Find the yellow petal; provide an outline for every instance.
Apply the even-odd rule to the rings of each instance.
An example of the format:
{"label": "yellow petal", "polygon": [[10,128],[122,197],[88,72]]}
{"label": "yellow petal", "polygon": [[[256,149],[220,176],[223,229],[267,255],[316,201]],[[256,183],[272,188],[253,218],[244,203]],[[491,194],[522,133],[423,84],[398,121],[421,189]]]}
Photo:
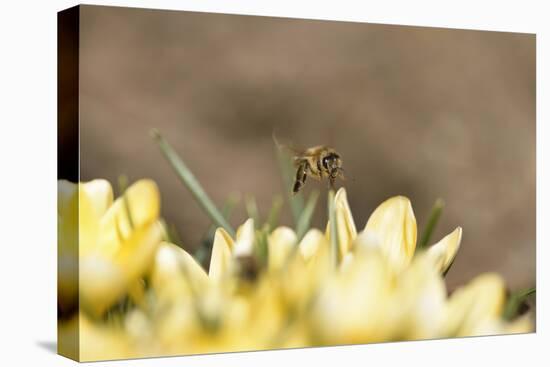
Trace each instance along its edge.
{"label": "yellow petal", "polygon": [[78,305],[78,244],[79,238],[78,223],[79,217],[78,213],[79,209],[78,200],[78,185],[72,183],[61,179],[58,183],[58,277],[58,306],[62,312],[68,312]]}
{"label": "yellow petal", "polygon": [[500,318],[502,313],[505,301],[505,285],[503,280],[498,274],[490,273],[485,273],[477,277],[465,286],[456,290],[451,296],[448,303],[447,310],[446,333],[451,336],[463,336],[484,335],[479,330],[484,329],[479,326],[485,325],[492,320]]}
{"label": "yellow petal", "polygon": [[346,271],[351,268],[352,265],[354,261],[354,254],[351,252],[350,252],[345,255],[340,264],[340,270],[342,271]]}
{"label": "yellow petal", "polygon": [[430,247],[427,251],[428,255],[434,263],[436,268],[440,273],[444,273],[448,269],[452,263],[459,249],[462,235],[462,228],[458,227],[451,233],[445,237],[440,241],[434,245]]}
{"label": "yellow petal", "polygon": [[382,251],[381,249],[382,247],[380,238],[372,231],[367,231],[363,230],[365,231],[360,232],[356,238],[353,245],[356,252],[361,253],[367,253],[374,250],[378,251]]}
{"label": "yellow petal", "polygon": [[[338,237],[339,251],[338,255],[341,260],[347,254],[351,249],[354,241],[357,235],[357,231],[347,199],[347,195],[344,188],[340,188],[337,192],[334,198],[336,225],[336,230]],[[330,221],[328,221],[325,233],[326,233],[326,239],[330,242]]]}
{"label": "yellow petal", "polygon": [[79,254],[81,258],[97,248],[98,240],[100,237],[100,217],[97,212],[91,199],[81,185],[79,188],[78,213],[79,213],[78,222]]}
{"label": "yellow petal", "polygon": [[153,330],[155,330],[147,314],[138,308],[135,308],[126,314],[124,321],[124,329],[128,337],[135,341],[141,341],[142,344],[137,347],[141,349],[143,353],[154,339]]}
{"label": "yellow petal", "polygon": [[162,238],[162,227],[158,221],[149,225],[138,228],[132,232],[130,236],[123,244],[113,260],[122,268],[127,280],[131,283],[142,275],[153,263],[154,259],[154,255],[157,250]]}
{"label": "yellow petal", "polygon": [[268,238],[268,266],[270,270],[278,269],[283,266],[292,250],[296,246],[297,238],[293,230],[287,227],[279,227],[270,234]]}
{"label": "yellow petal", "polygon": [[307,262],[314,257],[319,254],[322,249],[328,246],[327,240],[323,233],[317,229],[310,229],[305,235],[298,245],[300,253],[305,261]]}
{"label": "yellow petal", "polygon": [[79,204],[78,185],[60,179],[58,182],[58,241],[59,247],[61,252],[69,251],[73,251],[75,254],[78,253],[78,236]]}
{"label": "yellow petal", "polygon": [[193,287],[198,291],[208,283],[208,276],[205,271],[202,267],[190,254],[180,247],[170,244],[175,257],[178,259],[180,267],[180,271],[183,270],[185,274],[187,281],[191,283]]}
{"label": "yellow petal", "polygon": [[220,280],[232,270],[233,263],[232,254],[234,246],[234,242],[230,235],[222,228],[218,228],[215,233],[211,258],[209,269],[209,277],[214,280]]}
{"label": "yellow petal", "polygon": [[425,254],[415,257],[411,264],[398,276],[396,283],[396,289],[394,306],[397,307],[400,319],[399,324],[399,331],[400,337],[406,340],[428,339],[440,337],[446,314],[446,291],[444,282],[438,271],[434,268],[431,260]]}
{"label": "yellow petal", "polygon": [[123,242],[118,252],[112,257],[100,252],[93,252],[80,258],[80,294],[82,303],[87,310],[93,314],[100,315],[109,307],[118,301],[138,279],[148,272],[154,259],[154,254],[160,243],[162,231],[159,223],[154,223],[133,231],[128,239]]}
{"label": "yellow petal", "polygon": [[147,306],[146,292],[145,283],[144,279],[141,278],[136,281],[128,286],[128,294],[131,301],[136,305],[143,310],[146,310]]}
{"label": "yellow petal", "polygon": [[241,257],[252,256],[254,249],[254,222],[252,218],[249,218],[237,231],[236,240],[233,253],[235,257]]}
{"label": "yellow petal", "polygon": [[75,251],[78,246],[83,254],[96,247],[101,216],[112,202],[112,192],[110,184],[104,180],[95,180],[78,185],[61,179],[58,184],[59,243],[66,250],[72,247]]}
{"label": "yellow petal", "polygon": [[409,263],[413,256],[415,251],[417,235],[416,219],[409,199],[402,196],[397,196],[387,200],[377,207],[370,217],[365,227],[365,231],[370,236],[376,238],[383,252],[395,269],[399,270]]}
{"label": "yellow petal", "polygon": [[345,188],[340,188],[335,195],[335,205],[337,229],[340,251],[340,258],[343,259],[346,253],[351,249],[353,241],[354,241],[357,235],[357,231],[348,202]]}
{"label": "yellow petal", "polygon": [[57,278],[58,296],[58,306],[61,312],[69,312],[78,305],[78,254],[65,253],[60,250],[58,254],[58,274]]}
{"label": "yellow petal", "polygon": [[108,308],[112,305],[125,293],[126,287],[125,277],[121,268],[116,265],[112,260],[104,257],[97,253],[93,253],[88,256],[81,258],[79,266],[79,285],[80,305],[82,309],[95,316],[99,316]]}
{"label": "yellow petal", "polygon": [[370,256],[354,258],[350,266],[343,271],[335,272],[333,276],[325,281],[310,313],[312,321],[311,326],[316,339],[323,344],[351,344],[382,341],[390,340],[395,323],[392,318],[392,314],[388,310],[388,305],[394,304],[390,297],[391,284],[386,262],[379,251],[373,251]]}
{"label": "yellow petal", "polygon": [[79,334],[80,336],[79,328],[80,324],[78,314],[76,314],[71,319],[65,320],[58,318],[57,325],[57,353],[61,355],[77,361],[80,359],[80,353]]}
{"label": "yellow petal", "polygon": [[467,335],[479,336],[488,335],[498,335],[509,334],[528,333],[534,331],[534,325],[528,314],[513,321],[508,322],[499,317],[500,318],[488,318],[479,322],[472,326]]}
{"label": "yellow petal", "polygon": [[512,334],[529,333],[534,331],[534,326],[532,318],[531,320],[531,315],[527,314],[520,317],[510,322],[505,324],[504,329],[504,334]]}
{"label": "yellow petal", "polygon": [[328,241],[322,232],[317,229],[311,229],[306,234],[298,246],[299,256],[296,256],[289,269],[287,283],[291,283],[290,286],[293,287],[292,293],[299,297],[304,298],[304,303],[307,301],[306,295],[312,293],[322,285],[327,278],[333,274],[334,268],[331,261],[330,250],[330,246]]}
{"label": "yellow petal", "polygon": [[58,180],[58,215],[63,216],[66,210],[68,210],[68,205],[70,205],[71,200],[76,192],[78,187],[78,185],[69,181],[65,180]]}
{"label": "yellow petal", "polygon": [[158,297],[167,301],[172,301],[178,297],[184,297],[201,290],[208,284],[208,276],[204,270],[189,253],[180,247],[167,242],[162,242],[155,255],[155,261],[151,275],[151,285]]}
{"label": "yellow petal", "polygon": [[[121,244],[132,232],[132,224],[135,229],[148,225],[156,221],[159,215],[160,207],[160,196],[157,185],[152,180],[144,179],[136,182],[127,189],[125,193],[126,199],[119,197],[105,213],[101,220],[100,239],[97,249],[107,255],[113,256],[118,251]],[[128,217],[128,211],[126,207],[125,200],[128,204],[131,220]]]}
{"label": "yellow petal", "polygon": [[82,189],[85,191],[96,211],[98,217],[101,217],[113,203],[113,194],[111,186],[109,182],[103,179],[96,179],[91,181],[87,182],[81,184]]}
{"label": "yellow petal", "polygon": [[83,314],[80,314],[78,327],[80,350],[80,357],[79,361],[90,361],[116,359],[136,358],[140,352],[132,348],[128,335],[123,332],[123,330],[93,322]]}

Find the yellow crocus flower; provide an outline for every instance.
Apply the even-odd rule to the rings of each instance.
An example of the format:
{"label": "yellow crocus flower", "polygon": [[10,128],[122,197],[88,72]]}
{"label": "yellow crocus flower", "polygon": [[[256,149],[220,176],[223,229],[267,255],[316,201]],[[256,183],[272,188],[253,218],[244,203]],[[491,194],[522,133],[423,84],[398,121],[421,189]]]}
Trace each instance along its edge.
{"label": "yellow crocus flower", "polygon": [[364,231],[376,239],[382,251],[392,265],[398,269],[407,265],[411,260],[414,254],[416,246],[417,232],[416,221],[410,200],[402,196],[397,196],[387,200],[377,207],[368,220],[366,225]]}
{"label": "yellow crocus flower", "polygon": [[429,248],[427,251],[428,256],[432,259],[436,267],[441,273],[445,273],[449,268],[454,260],[455,256],[459,249],[462,237],[462,227],[457,227],[454,231],[445,237],[437,243]]}
{"label": "yellow crocus flower", "polygon": [[[417,231],[416,219],[409,199],[402,196],[397,196],[386,200],[376,208],[369,218],[363,230],[357,234],[352,214],[350,210],[345,189],[341,187],[335,196],[335,205],[337,209],[337,231],[339,235],[341,258],[344,259],[352,250],[356,246],[370,246],[379,248],[395,272],[403,271],[411,261],[416,251]],[[447,270],[454,258],[459,248],[462,236],[462,230],[459,226],[457,229],[427,250],[429,256],[441,272]],[[358,241],[358,245],[353,243]],[[341,246],[343,241],[345,245]]]}
{"label": "yellow crocus flower", "polygon": [[64,250],[60,252],[62,264],[68,263],[63,258],[67,253],[79,255],[71,260],[78,261],[78,273],[72,273],[65,267],[60,270],[59,282],[62,286],[60,290],[61,303],[68,303],[67,299],[75,299],[75,292],[64,284],[75,284],[74,279],[78,276],[78,288],[81,306],[92,314],[98,316],[122,297],[148,270],[160,241],[162,232],[158,220],[160,205],[160,196],[156,184],[150,180],[139,180],[126,190],[125,196],[114,201],[110,184],[104,180],[95,180],[86,183],[74,184],[64,181],[59,182],[59,199],[60,245]]}
{"label": "yellow crocus flower", "polygon": [[505,303],[505,284],[502,278],[498,274],[492,273],[486,273],[478,276],[465,286],[456,290],[450,298],[447,307],[448,318],[445,332],[451,336],[465,336],[488,335],[492,334],[495,330],[495,326],[501,323],[501,317]]}
{"label": "yellow crocus flower", "polygon": [[166,242],[162,242],[156,252],[153,266],[150,275],[151,285],[154,291],[158,301],[161,305],[172,302],[180,298],[192,297],[196,293],[202,291],[205,287],[209,286],[209,279],[207,274],[201,266],[192,256],[179,246]]}
{"label": "yellow crocus flower", "polygon": [[[300,241],[294,230],[284,226],[275,228],[266,235],[255,228],[253,219],[248,219],[239,227],[234,238],[221,228],[216,229],[208,273],[184,248],[161,240],[162,231],[158,221],[160,200],[156,184],[147,180],[138,181],[126,191],[125,196],[114,201],[111,186],[102,179],[76,185],[60,181],[58,212],[60,237],[59,245],[67,256],[60,258],[59,292],[61,309],[70,310],[79,294],[82,307],[74,317],[60,324],[60,344],[70,347],[70,337],[75,335],[76,324],[80,323],[81,360],[237,351],[449,337],[532,331],[532,321],[526,316],[508,323],[501,317],[506,297],[503,279],[495,274],[483,274],[448,296],[443,276],[453,262],[461,243],[463,229],[459,227],[422,252],[416,248],[417,232],[416,219],[409,199],[402,196],[390,197],[374,210],[359,233],[343,188],[334,195],[335,227],[339,248],[331,249],[330,225],[324,232],[311,228]],[[122,326],[109,325],[99,317],[126,295],[142,301],[121,314]],[[260,241],[266,241],[268,255],[264,264],[257,256]],[[76,267],[80,273],[79,284],[69,278]]]}

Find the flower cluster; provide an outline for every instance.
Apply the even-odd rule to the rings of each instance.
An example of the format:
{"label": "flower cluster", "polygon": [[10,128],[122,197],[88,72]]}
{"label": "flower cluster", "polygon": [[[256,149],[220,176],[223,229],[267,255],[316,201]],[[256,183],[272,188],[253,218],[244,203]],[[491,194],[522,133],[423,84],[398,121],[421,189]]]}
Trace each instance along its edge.
{"label": "flower cluster", "polygon": [[349,207],[345,189],[340,189],[332,199],[334,223],[328,223],[325,232],[310,228],[301,239],[290,227],[277,227],[262,237],[250,218],[240,226],[234,238],[223,228],[216,229],[208,272],[184,249],[168,241],[160,221],[160,195],[154,182],[145,179],[136,182],[114,201],[111,185],[103,179],[77,184],[60,181],[58,210],[60,247],[58,290],[60,348],[79,343],[81,360],[89,360],[283,348],[529,332],[534,328],[531,319],[526,315],[507,322],[502,316],[506,298],[505,284],[498,274],[484,273],[448,295],[443,276],[452,263],[460,245],[462,232],[460,227],[427,249],[417,249],[417,224],[410,201],[402,196],[392,197],[376,208],[362,230],[358,231]]}

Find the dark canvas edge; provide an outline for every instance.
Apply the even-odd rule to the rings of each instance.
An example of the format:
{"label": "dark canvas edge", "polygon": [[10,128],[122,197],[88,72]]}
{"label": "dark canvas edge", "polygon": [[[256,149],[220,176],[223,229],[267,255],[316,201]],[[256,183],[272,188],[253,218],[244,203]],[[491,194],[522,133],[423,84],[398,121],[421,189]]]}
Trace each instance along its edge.
{"label": "dark canvas edge", "polygon": [[[79,57],[80,35],[80,7],[79,5],[57,12],[57,140],[57,179],[73,182],[79,182]],[[60,329],[59,320],[78,313],[79,305],[78,297],[75,304],[63,307],[59,301],[59,284],[61,273],[61,263],[60,259],[65,258],[76,265],[70,274],[70,284],[76,288],[78,294],[79,277],[78,266],[78,252],[69,254],[65,253],[58,238],[58,292],[57,315],[58,322],[57,331],[57,350],[58,354],[76,361],[80,361],[80,330],[78,317],[74,326],[69,331]],[[77,238],[69,240],[78,242],[79,228],[74,233]],[[67,277],[66,268],[63,276]],[[78,204],[75,212],[78,213]]]}

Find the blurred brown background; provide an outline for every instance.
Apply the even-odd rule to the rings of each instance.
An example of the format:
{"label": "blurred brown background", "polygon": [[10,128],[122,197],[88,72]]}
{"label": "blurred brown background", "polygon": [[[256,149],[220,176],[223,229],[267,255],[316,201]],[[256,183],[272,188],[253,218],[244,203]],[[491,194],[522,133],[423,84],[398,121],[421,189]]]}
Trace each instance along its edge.
{"label": "blurred brown background", "polygon": [[[264,219],[274,195],[290,188],[282,188],[271,135],[274,129],[281,140],[305,147],[320,144],[330,144],[342,154],[348,178],[345,184],[357,227],[362,229],[374,207],[387,198],[400,193],[411,198],[420,229],[425,225],[430,208],[437,197],[445,199],[446,207],[433,239],[437,240],[460,224],[464,229],[462,248],[448,277],[451,288],[486,270],[503,274],[511,288],[530,286],[535,282],[535,35],[352,23],[120,8],[83,6],[81,16],[80,62],[81,180],[104,177],[116,185],[118,175],[125,174],[132,180],[149,176],[159,184],[162,195],[162,212],[167,221],[175,224],[187,248],[195,247],[210,223],[179,181],[147,133],[156,126],[175,147],[220,207],[231,192],[254,194]],[[325,219],[324,194],[313,225],[324,228]],[[236,226],[246,217],[242,205],[230,220]],[[305,192],[316,186],[325,192],[326,184],[309,181]],[[285,206],[282,222],[291,225],[290,212]]]}

